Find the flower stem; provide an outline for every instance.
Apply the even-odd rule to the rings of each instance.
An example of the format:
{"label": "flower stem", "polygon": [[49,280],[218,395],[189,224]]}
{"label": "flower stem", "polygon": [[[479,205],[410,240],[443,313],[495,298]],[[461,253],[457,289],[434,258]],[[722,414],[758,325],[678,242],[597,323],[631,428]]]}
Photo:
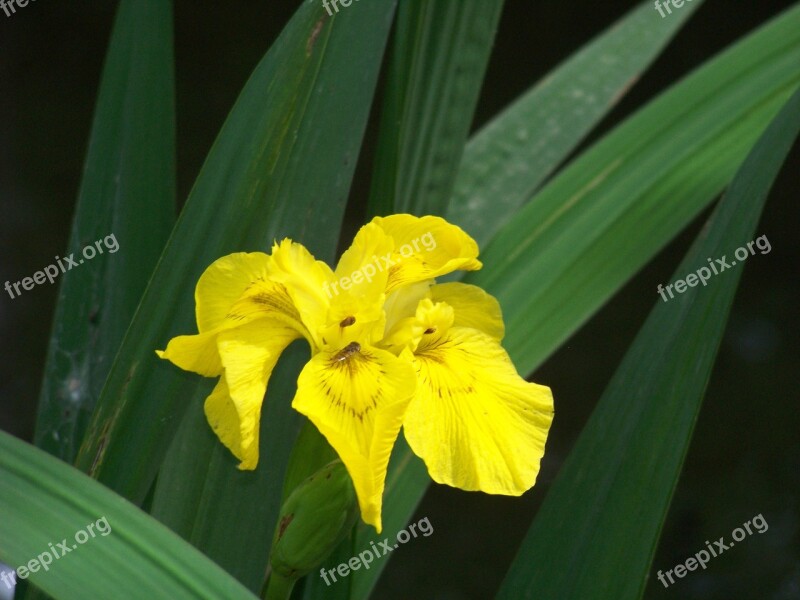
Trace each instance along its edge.
{"label": "flower stem", "polygon": [[296,580],[286,578],[273,571],[272,571],[266,584],[262,592],[262,600],[289,600],[293,588]]}

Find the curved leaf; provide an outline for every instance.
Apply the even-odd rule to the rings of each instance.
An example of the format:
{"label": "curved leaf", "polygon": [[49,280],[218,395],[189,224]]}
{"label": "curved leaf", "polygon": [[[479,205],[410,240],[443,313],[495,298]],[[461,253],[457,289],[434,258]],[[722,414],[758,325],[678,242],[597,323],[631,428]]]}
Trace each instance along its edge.
{"label": "curved leaf", "polygon": [[751,242],[768,192],[800,129],[800,94],[799,90],[764,134],[738,172],[726,194],[672,278],[672,282],[705,268],[710,279],[701,287],[695,275],[695,286],[667,301],[659,300],[636,338],[559,473],[531,527],[497,597],[501,599],[539,598],[632,600],[642,597],[661,528],[683,463],[743,268],[732,259],[731,268],[714,276],[708,264],[709,257],[724,257]]}
{"label": "curved leaf", "polygon": [[[0,539],[0,560],[16,567],[30,565],[35,571],[30,574],[30,581],[58,600],[83,600],[87,598],[139,599],[144,598],[253,600],[254,596],[218,566],[151,517],[93,480],[57,459],[0,431]],[[49,557],[50,563],[45,570],[30,561],[47,562]]]}

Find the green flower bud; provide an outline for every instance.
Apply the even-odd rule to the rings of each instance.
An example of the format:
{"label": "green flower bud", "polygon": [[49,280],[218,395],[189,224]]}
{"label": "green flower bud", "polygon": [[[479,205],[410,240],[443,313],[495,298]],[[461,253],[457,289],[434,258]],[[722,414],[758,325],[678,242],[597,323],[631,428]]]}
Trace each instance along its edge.
{"label": "green flower bud", "polygon": [[273,542],[270,562],[273,573],[290,580],[296,580],[310,572],[327,557],[352,528],[359,513],[356,494],[349,474],[341,461],[337,460],[330,463],[305,480],[291,493],[282,506]]}

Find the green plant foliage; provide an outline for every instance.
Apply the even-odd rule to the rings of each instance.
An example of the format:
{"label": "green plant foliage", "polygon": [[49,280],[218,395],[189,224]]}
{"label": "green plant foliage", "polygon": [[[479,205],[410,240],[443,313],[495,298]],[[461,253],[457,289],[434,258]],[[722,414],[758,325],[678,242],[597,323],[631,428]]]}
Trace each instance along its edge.
{"label": "green plant foliage", "polygon": [[35,566],[29,578],[45,592],[61,600],[83,600],[90,598],[140,599],[144,598],[197,599],[254,599],[253,595],[222,569],[154,519],[103,486],[57,459],[0,431],[0,539],[0,560],[15,567],[26,565],[32,560],[48,561],[43,552],[50,552],[52,561],[47,570]]}
{"label": "green plant foliage", "polygon": [[660,299],[636,338],[559,473],[531,527],[497,597],[503,599],[538,598],[632,600],[642,597],[661,528],[684,460],[743,267],[734,265],[715,276],[709,266],[709,258],[729,256],[752,240],[769,191],[800,129],[800,94],[799,90],[763,135],[734,178],[727,193],[675,273],[672,282],[705,268],[710,279],[702,287],[698,284],[666,302]]}
{"label": "green plant foliage", "polygon": [[38,446],[68,462],[73,461],[115,355],[175,220],[175,127],[171,3],[153,0],[126,0],[120,3],[107,55],[67,254],[83,262],[81,250],[100,240],[103,253],[62,275],[39,405],[35,439]]}

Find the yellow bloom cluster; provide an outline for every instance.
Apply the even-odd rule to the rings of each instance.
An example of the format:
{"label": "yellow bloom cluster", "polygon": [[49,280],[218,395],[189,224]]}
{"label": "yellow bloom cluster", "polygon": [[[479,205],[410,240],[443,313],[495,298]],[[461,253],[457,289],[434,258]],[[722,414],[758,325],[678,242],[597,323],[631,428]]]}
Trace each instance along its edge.
{"label": "yellow bloom cluster", "polygon": [[[271,253],[236,253],[218,259],[202,274],[195,291],[198,334],[175,337],[159,355],[183,369],[220,380],[205,404],[206,417],[219,438],[241,462],[240,469],[253,469],[257,466],[261,407],[272,370],[283,350],[295,339],[306,338],[312,355],[300,374],[292,407],[310,419],[340,456],[353,481],[363,520],[381,530],[382,495],[390,454],[402,426],[411,449],[423,459],[433,480],[463,489],[518,496],[534,485],[554,410],[551,389],[523,380],[500,344],[505,331],[498,302],[478,287],[460,283],[435,284],[435,278],[457,270],[479,270],[478,245],[461,229],[436,216],[394,215],[378,218],[361,228],[334,270],[314,257],[301,245],[286,239],[274,245]],[[328,288],[347,276],[349,284],[333,295]],[[422,248],[412,240],[436,240]],[[373,268],[378,257],[387,268]],[[366,272],[370,277],[351,277]]]}

